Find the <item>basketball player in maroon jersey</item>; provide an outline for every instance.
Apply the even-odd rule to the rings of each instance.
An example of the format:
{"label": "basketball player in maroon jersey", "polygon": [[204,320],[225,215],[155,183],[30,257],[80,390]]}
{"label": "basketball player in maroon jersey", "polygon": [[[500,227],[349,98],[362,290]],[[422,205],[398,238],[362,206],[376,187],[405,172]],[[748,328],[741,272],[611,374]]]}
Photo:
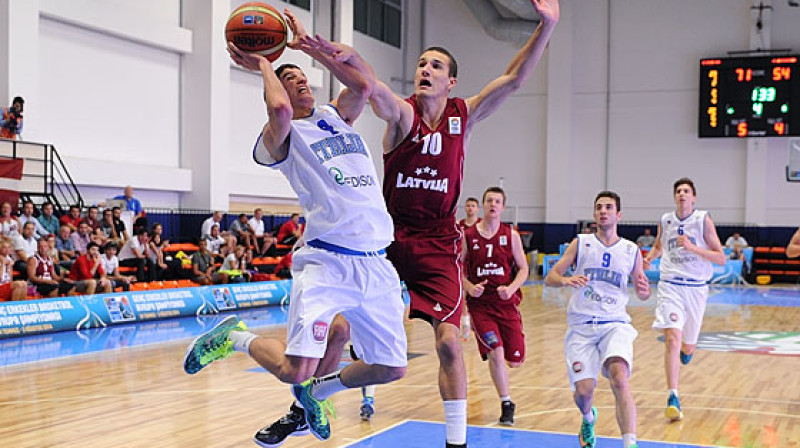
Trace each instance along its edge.
{"label": "basketball player in maroon jersey", "polygon": [[415,94],[406,99],[396,96],[384,83],[376,82],[370,100],[374,113],[387,123],[384,139],[384,195],[395,226],[395,240],[386,252],[405,282],[411,298],[410,316],[424,319],[431,323],[435,334],[437,353],[440,361],[439,382],[440,393],[444,402],[447,447],[466,446],[466,373],[462,353],[459,330],[463,302],[459,259],[461,235],[456,224],[455,214],[462,183],[465,149],[474,125],[490,115],[529,78],[542,54],[559,18],[558,0],[530,0],[541,20],[531,37],[513,59],[503,74],[489,83],[476,95],[466,98],[450,98],[450,92],[456,86],[457,64],[451,54],[442,47],[429,48],[420,55],[414,79]]}
{"label": "basketball player in maroon jersey", "polygon": [[505,207],[505,193],[500,187],[490,187],[483,194],[484,220],[465,230],[463,244],[464,268],[464,288],[467,293],[467,307],[471,316],[480,354],[484,360],[488,360],[490,373],[501,401],[501,415],[498,422],[502,425],[513,426],[515,406],[511,400],[506,362],[511,369],[521,366],[525,358],[525,343],[520,312],[518,306],[522,299],[521,287],[528,275],[528,266],[520,236],[510,225],[501,222],[501,215]]}
{"label": "basketball player in maroon jersey", "polygon": [[476,224],[481,221],[481,217],[479,216],[480,208],[479,200],[473,197],[469,197],[465,202],[465,209],[466,217],[458,222],[458,225],[462,233],[468,228],[472,227]]}

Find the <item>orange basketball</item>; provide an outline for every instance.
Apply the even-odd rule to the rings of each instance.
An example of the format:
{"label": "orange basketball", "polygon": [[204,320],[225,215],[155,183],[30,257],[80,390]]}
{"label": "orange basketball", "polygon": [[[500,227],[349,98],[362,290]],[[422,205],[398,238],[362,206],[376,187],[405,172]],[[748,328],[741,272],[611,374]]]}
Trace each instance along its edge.
{"label": "orange basketball", "polygon": [[264,3],[256,2],[249,2],[235,9],[228,19],[225,30],[226,40],[233,43],[243,51],[259,53],[264,56],[271,62],[278,58],[282,53],[287,43],[287,26],[283,16],[273,7]]}

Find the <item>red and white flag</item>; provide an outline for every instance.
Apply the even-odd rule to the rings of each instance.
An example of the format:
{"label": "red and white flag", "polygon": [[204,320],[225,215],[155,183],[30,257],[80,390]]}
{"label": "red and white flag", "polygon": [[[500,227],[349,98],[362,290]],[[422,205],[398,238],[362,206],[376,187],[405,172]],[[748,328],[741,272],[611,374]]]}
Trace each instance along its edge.
{"label": "red and white flag", "polygon": [[23,159],[0,158],[0,203],[8,201],[12,204],[12,209],[17,210],[19,202],[19,193],[21,185],[21,180],[23,169]]}

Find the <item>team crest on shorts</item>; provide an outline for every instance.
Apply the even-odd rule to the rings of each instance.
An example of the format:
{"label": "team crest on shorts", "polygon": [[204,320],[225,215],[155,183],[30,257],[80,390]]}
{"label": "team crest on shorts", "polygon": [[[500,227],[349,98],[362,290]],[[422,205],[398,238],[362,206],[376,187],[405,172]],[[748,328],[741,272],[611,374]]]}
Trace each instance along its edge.
{"label": "team crest on shorts", "polygon": [[326,340],[329,324],[323,321],[316,321],[313,325],[313,337],[315,342],[325,342]]}
{"label": "team crest on shorts", "polygon": [[491,347],[493,347],[498,344],[499,340],[499,339],[494,331],[490,331],[486,333],[484,333],[483,338],[484,342]]}
{"label": "team crest on shorts", "polygon": [[572,364],[572,369],[574,373],[579,373],[583,370],[583,366],[581,362],[579,361],[577,361]]}
{"label": "team crest on shorts", "polygon": [[678,321],[678,317],[677,313],[673,312],[671,313],[670,313],[669,317],[672,322],[676,322]]}

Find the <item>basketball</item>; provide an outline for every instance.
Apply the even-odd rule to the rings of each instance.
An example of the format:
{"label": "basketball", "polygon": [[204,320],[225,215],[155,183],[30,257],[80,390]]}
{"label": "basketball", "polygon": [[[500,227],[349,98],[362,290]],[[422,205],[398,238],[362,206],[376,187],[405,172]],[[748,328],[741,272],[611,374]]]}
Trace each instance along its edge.
{"label": "basketball", "polygon": [[271,62],[277,59],[282,53],[287,43],[287,25],[282,15],[273,7],[264,3],[257,2],[245,3],[233,11],[226,24],[225,33],[226,40],[233,43],[240,49],[246,52],[254,52],[263,55]]}

